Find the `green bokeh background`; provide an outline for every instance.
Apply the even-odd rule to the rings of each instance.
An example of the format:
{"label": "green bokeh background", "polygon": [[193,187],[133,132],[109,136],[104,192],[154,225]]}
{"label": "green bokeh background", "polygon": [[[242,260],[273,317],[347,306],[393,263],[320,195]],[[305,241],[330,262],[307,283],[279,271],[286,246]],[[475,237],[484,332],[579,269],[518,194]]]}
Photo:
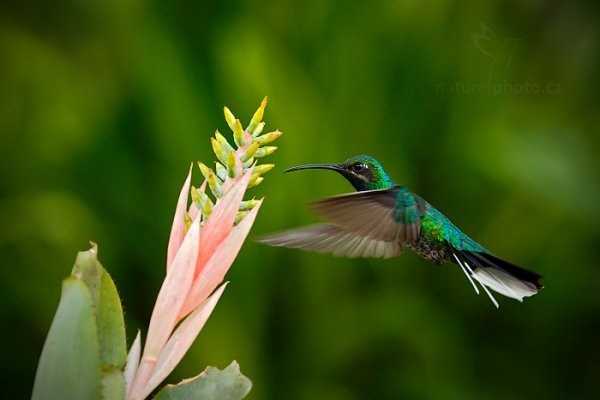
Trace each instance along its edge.
{"label": "green bokeh background", "polygon": [[90,238],[99,244],[100,258],[115,279],[124,302],[130,342],[139,327],[144,330],[164,274],[166,246],[176,199],[191,160],[213,161],[209,140],[215,129],[228,132],[221,110],[225,104],[245,122],[268,94],[267,128],[285,131],[271,160],[278,166],[250,195],[267,197],[251,234],[261,234],[316,221],[304,205],[309,199],[350,191],[351,187],[338,176],[322,170],[282,175],[283,168],[310,162],[337,162],[364,152],[379,159],[391,175],[439,208],[466,232],[501,256],[545,275],[545,290],[522,304],[502,297],[499,311],[483,296],[477,296],[456,266],[434,266],[409,253],[392,260],[350,260],[286,249],[271,248],[248,241],[227,276],[231,283],[203,332],[169,382],[195,375],[208,364],[223,367],[236,358],[255,385],[248,399],[475,399],[592,398],[599,393],[600,361],[600,207],[599,162],[600,84],[599,12],[597,3],[529,1],[277,1],[269,2],[133,1],[10,2],[0,6],[0,283],[3,398],[29,398],[38,357],[60,296],[60,280],[68,274],[77,250],[87,249]]}

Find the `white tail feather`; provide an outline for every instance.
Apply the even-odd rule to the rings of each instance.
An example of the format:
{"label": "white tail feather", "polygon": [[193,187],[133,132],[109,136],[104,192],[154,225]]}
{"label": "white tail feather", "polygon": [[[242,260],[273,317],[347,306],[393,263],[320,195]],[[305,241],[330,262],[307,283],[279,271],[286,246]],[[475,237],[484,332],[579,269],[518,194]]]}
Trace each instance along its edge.
{"label": "white tail feather", "polygon": [[475,278],[479,281],[483,289],[486,293],[490,299],[496,307],[497,308],[499,308],[499,304],[492,294],[491,293],[483,283],[478,279],[477,278],[476,272],[474,272],[473,271],[470,267],[466,261],[464,263],[471,272],[473,272],[473,276]]}
{"label": "white tail feather", "polygon": [[455,253],[452,253],[452,254],[463,271],[472,285],[476,293],[479,294],[479,290],[474,282],[471,277],[474,273],[470,267],[465,263],[464,263],[457,257]]}
{"label": "white tail feather", "polygon": [[[453,252],[451,253],[465,274],[475,290],[476,293],[479,294],[479,290],[473,280],[472,277],[476,278],[481,285],[483,289],[496,307],[499,308],[499,304],[497,301],[487,288],[484,282],[477,277],[477,269],[474,271],[467,262],[458,258],[456,254]],[[490,288],[494,289],[494,287],[490,286]],[[502,294],[504,293],[498,292]]]}
{"label": "white tail feather", "polygon": [[478,280],[481,284],[486,286],[495,291],[503,295],[517,300],[522,302],[523,298],[531,296],[537,293],[537,288],[533,285],[518,279],[496,268],[489,268],[477,267],[474,272],[474,278]]}
{"label": "white tail feather", "polygon": [[[484,284],[481,283],[481,280],[480,283],[482,287],[490,299],[496,307],[497,308],[499,308],[499,304],[492,294],[491,293]],[[474,275],[475,278],[478,278],[476,277],[478,276]]]}

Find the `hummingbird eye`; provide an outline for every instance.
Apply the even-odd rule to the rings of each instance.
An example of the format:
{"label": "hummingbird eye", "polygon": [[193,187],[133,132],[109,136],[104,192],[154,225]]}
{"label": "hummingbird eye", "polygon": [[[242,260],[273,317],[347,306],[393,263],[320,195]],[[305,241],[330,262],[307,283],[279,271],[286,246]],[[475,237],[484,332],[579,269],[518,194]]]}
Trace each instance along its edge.
{"label": "hummingbird eye", "polygon": [[367,165],[363,163],[359,162],[354,164],[351,167],[353,171],[359,173],[367,169]]}

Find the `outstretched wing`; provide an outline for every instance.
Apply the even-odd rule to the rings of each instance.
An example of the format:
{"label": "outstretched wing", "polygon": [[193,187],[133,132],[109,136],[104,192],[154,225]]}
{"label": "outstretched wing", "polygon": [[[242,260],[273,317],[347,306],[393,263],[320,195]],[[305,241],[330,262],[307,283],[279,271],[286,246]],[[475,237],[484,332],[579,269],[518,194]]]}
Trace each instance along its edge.
{"label": "outstretched wing", "polygon": [[347,231],[338,226],[331,224],[323,224],[294,229],[267,236],[257,238],[256,241],[273,246],[296,248],[321,252],[331,253],[335,256],[344,256],[352,258],[361,257],[391,258],[400,254],[403,246],[397,241],[390,241],[380,240],[369,237],[363,236],[357,233]]}
{"label": "outstretched wing", "polygon": [[314,208],[322,217],[349,232],[353,232],[361,236],[388,242],[394,241],[403,242],[413,241],[418,238],[420,230],[420,219],[424,212],[422,205],[409,190],[401,186],[395,186],[388,189],[365,191],[325,198],[313,203]]}

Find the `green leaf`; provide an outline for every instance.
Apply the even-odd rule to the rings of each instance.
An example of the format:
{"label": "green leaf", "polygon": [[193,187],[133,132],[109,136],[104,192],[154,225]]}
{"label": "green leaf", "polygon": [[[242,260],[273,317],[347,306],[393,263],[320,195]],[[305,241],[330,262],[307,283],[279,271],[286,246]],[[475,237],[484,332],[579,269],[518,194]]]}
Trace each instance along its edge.
{"label": "green leaf", "polygon": [[252,386],[251,381],[240,372],[238,363],[234,360],[229,366],[222,371],[214,367],[207,367],[206,370],[196,377],[185,380],[176,385],[168,385],[159,392],[154,398],[154,400],[234,400],[243,399],[249,392]]}
{"label": "green leaf", "polygon": [[110,400],[125,399],[125,380],[123,375],[122,370],[109,367],[102,372],[102,400]]}
{"label": "green leaf", "polygon": [[88,287],[92,297],[99,337],[101,359],[103,364],[119,369],[123,369],[126,359],[126,341],[124,320],[121,302],[115,285],[112,279],[97,259],[97,248],[95,243],[90,250],[78,253],[72,272],[73,276],[82,280]]}
{"label": "green leaf", "polygon": [[60,303],[46,339],[39,362],[34,384],[32,400],[56,399],[100,399],[101,383],[101,361],[91,293],[87,286],[80,280],[70,277],[63,281]]}

